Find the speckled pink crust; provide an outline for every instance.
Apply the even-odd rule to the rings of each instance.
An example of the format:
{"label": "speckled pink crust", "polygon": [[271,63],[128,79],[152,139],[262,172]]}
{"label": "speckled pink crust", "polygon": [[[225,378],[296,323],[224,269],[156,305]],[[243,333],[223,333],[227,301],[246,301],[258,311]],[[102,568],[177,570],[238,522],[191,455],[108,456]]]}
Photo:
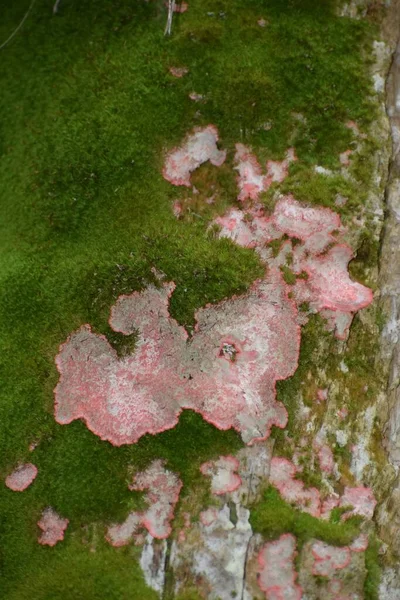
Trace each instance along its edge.
{"label": "speckled pink crust", "polygon": [[[318,310],[327,309],[343,312],[355,312],[369,305],[373,299],[372,291],[364,286],[351,280],[347,270],[348,264],[353,257],[353,252],[348,246],[341,244],[333,247],[326,254],[314,257],[310,256],[302,261],[302,270],[308,274],[308,281],[301,281],[296,292],[311,300]],[[303,287],[307,287],[307,293],[303,294]]]}
{"label": "speckled pink crust", "polygon": [[192,172],[205,162],[209,161],[216,166],[221,166],[225,160],[227,152],[219,150],[217,146],[218,139],[218,129],[213,125],[209,125],[204,128],[195,128],[193,133],[189,135],[180,148],[176,148],[169,152],[166,159],[163,171],[163,175],[166,180],[175,185],[190,187],[191,183],[190,176]]}
{"label": "speckled pink crust", "polygon": [[271,462],[270,473],[270,483],[278,489],[282,497],[288,502],[295,504],[301,510],[315,517],[320,517],[321,513],[321,505],[320,492],[315,488],[310,488],[306,489],[303,482],[295,477],[297,470],[295,465],[286,458],[274,457]]}
{"label": "speckled pink crust", "polygon": [[240,190],[238,198],[241,202],[247,199],[256,200],[260,193],[266,189],[266,178],[262,173],[261,167],[256,157],[251,152],[249,148],[242,144],[238,143],[236,146],[235,162],[236,164],[235,168],[238,172],[238,186]]}
{"label": "speckled pink crust", "polygon": [[180,492],[182,487],[182,483],[177,475],[165,469],[163,460],[156,460],[143,472],[139,473],[135,476],[134,481],[128,488],[132,490],[139,491],[149,490],[145,498],[150,507],[144,512],[142,521],[143,525],[153,537],[160,539],[167,538],[171,532],[171,522],[174,516],[174,510],[175,506],[178,501]]}
{"label": "speckled pink crust", "polygon": [[239,488],[242,482],[241,478],[237,473],[239,466],[239,462],[234,456],[221,456],[217,460],[204,463],[201,465],[200,469],[203,474],[212,478],[211,485],[211,492],[216,495],[220,495],[234,491]]}
{"label": "speckled pink crust", "polygon": [[29,487],[36,477],[38,473],[38,469],[35,465],[31,463],[27,463],[19,466],[5,479],[5,485],[10,489],[14,491],[18,491],[22,492]]}
{"label": "speckled pink crust", "polygon": [[113,547],[120,547],[129,544],[137,535],[141,535],[138,532],[142,525],[142,519],[143,515],[141,513],[133,511],[128,516],[123,523],[109,526],[105,538]]}
{"label": "speckled pink crust", "polygon": [[263,174],[262,169],[257,159],[248,147],[240,143],[236,144],[235,164],[235,168],[238,172],[238,186],[240,191],[238,197],[239,201],[251,200],[256,201],[260,193],[267,190],[273,182],[281,182],[287,177],[288,173],[289,163],[297,160],[293,147],[288,150],[286,157],[283,161],[268,161],[266,167],[266,175]]}
{"label": "speckled pink crust", "polygon": [[[225,215],[213,221],[221,228],[219,236],[228,238],[239,245],[255,249],[269,266],[277,268],[287,264],[288,255],[291,257],[290,268],[296,276],[300,276],[293,287],[294,297],[298,305],[304,302],[308,302],[312,310],[320,312],[326,320],[328,330],[333,331],[338,339],[346,339],[355,312],[369,305],[373,299],[372,291],[364,286],[350,279],[348,271],[348,263],[354,257],[350,247],[344,244],[339,244],[336,236],[343,231],[339,215],[328,209],[303,206],[289,194],[280,198],[272,215],[268,218],[260,207],[248,208],[246,210],[232,209]],[[277,256],[273,258],[264,246],[270,242],[281,238],[284,234],[301,242],[294,244],[289,240],[284,241]]]}
{"label": "speckled pink crust", "polygon": [[174,517],[174,511],[182,487],[182,483],[176,474],[166,469],[162,460],[156,460],[144,471],[137,474],[129,488],[130,490],[141,491],[148,490],[145,499],[148,506],[147,510],[141,512],[135,511],[130,513],[125,521],[121,524],[115,524],[108,527],[106,538],[109,543],[116,547],[128,544],[135,536],[140,528],[145,527],[154,538],[161,539],[167,538],[171,532],[171,523]]}
{"label": "speckled pink crust", "polygon": [[329,496],[322,502],[321,511],[321,518],[327,520],[329,520],[331,513],[333,509],[338,507],[339,505],[340,499],[338,495],[334,494],[333,494]]}
{"label": "speckled pink crust", "polygon": [[321,471],[322,471],[328,474],[332,474],[335,466],[333,454],[332,449],[327,444],[323,444],[318,447],[317,445],[317,454]]}
{"label": "speckled pink crust", "polygon": [[301,600],[302,594],[302,589],[296,582],[297,574],[294,568],[294,559],[296,555],[296,540],[294,536],[290,534],[284,534],[278,539],[264,545],[259,554],[258,559],[260,570],[258,582],[260,589],[264,592],[268,600]]}
{"label": "speckled pink crust", "polygon": [[213,524],[217,518],[218,516],[218,509],[214,508],[215,507],[211,507],[201,512],[199,517],[202,524],[207,527]]}
{"label": "speckled pink crust", "polygon": [[340,501],[340,506],[342,507],[353,506],[352,510],[343,514],[341,519],[345,520],[351,516],[355,515],[359,515],[367,519],[372,519],[377,502],[374,496],[372,489],[370,488],[360,486],[352,488],[346,487]]}
{"label": "speckled pink crust", "polygon": [[53,546],[64,539],[64,533],[69,523],[68,519],[61,518],[50,506],[43,511],[41,519],[37,524],[43,532],[38,540],[39,544],[44,545]]}
{"label": "speckled pink crust", "polygon": [[352,552],[364,552],[368,547],[369,543],[368,536],[365,534],[361,533],[352,543],[349,547]]}
{"label": "speckled pink crust", "polygon": [[350,550],[347,546],[339,547],[331,546],[321,541],[317,541],[312,546],[312,554],[314,558],[314,562],[312,571],[313,575],[332,578],[337,570],[341,570],[349,565],[351,560],[351,555]]}
{"label": "speckled pink crust", "polygon": [[169,69],[170,74],[175,77],[177,78],[181,78],[189,72],[188,68],[184,67],[177,67],[171,66]]}
{"label": "speckled pink crust", "polygon": [[138,342],[134,354],[120,360],[104,336],[94,334],[88,325],[82,327],[61,346],[56,362],[61,378],[55,390],[55,418],[61,425],[82,418],[92,432],[115,445],[137,442],[144,433],[154,434],[176,426],[181,410],[185,408],[197,411],[208,421],[221,429],[235,428],[247,443],[268,437],[272,425],[284,428],[287,422],[287,412],[283,405],[276,401],[275,382],[293,375],[298,363],[300,337],[296,306],[288,297],[288,288],[278,270],[271,269],[266,278],[255,282],[247,294],[199,310],[196,314],[197,323],[193,337],[189,340],[186,330],[169,316],[168,307],[174,284],[164,284],[160,289],[150,286],[142,292],[120,297],[111,311],[110,325],[114,330],[127,334],[139,330]]}

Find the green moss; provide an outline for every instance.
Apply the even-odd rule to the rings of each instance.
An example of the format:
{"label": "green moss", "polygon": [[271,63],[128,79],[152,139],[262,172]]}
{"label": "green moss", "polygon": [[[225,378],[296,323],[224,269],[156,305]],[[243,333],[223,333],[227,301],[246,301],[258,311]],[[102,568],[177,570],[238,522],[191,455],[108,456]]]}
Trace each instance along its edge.
{"label": "green moss", "polygon": [[296,282],[296,275],[288,266],[284,265],[280,267],[280,269],[282,273],[284,281],[289,285],[294,285]]}
{"label": "green moss", "polygon": [[379,553],[380,545],[375,535],[371,535],[369,538],[369,544],[365,554],[365,560],[367,573],[364,586],[365,600],[378,600],[379,596],[379,585],[381,577],[381,567]]}
{"label": "green moss", "polygon": [[75,540],[70,539],[54,549],[42,548],[38,551],[35,563],[27,573],[17,581],[7,594],[8,600],[77,600],[132,600],[132,598],[140,600],[157,600],[158,594],[146,586],[140,569],[134,557],[129,549],[114,549],[101,543],[96,546],[95,551]]}
{"label": "green moss", "polygon": [[262,534],[265,539],[274,539],[284,533],[291,532],[296,536],[299,548],[309,540],[315,538],[333,545],[345,545],[351,542],[358,532],[358,518],[352,518],[343,523],[334,523],[315,518],[306,513],[297,510],[283,500],[277,490],[270,486],[264,493],[263,500],[252,508],[250,521],[254,530]]}
{"label": "green moss", "polygon": [[[105,548],[93,555],[67,541],[84,525],[99,519],[105,522],[122,518],[141,498],[126,489],[129,467],[140,469],[156,458],[164,458],[184,481],[184,495],[198,482],[200,462],[242,446],[235,432],[220,432],[187,410],[174,430],[155,436],[146,436],[135,446],[116,448],[98,439],[79,421],[62,428],[53,418],[53,391],[59,377],[53,361],[61,342],[83,323],[90,323],[95,331],[106,335],[120,355],[133,351],[136,336],[122,337],[109,330],[109,308],[120,294],[128,294],[154,281],[153,266],[178,285],[171,299],[171,314],[191,331],[197,308],[243,291],[264,271],[255,254],[207,233],[208,220],[236,198],[235,174],[230,171],[236,141],[252,144],[261,161],[283,157],[288,146],[294,144],[300,161],[292,166],[285,190],[294,191],[300,200],[332,206],[336,192],[349,196],[348,210],[363,200],[340,178],[309,177],[315,163],[335,169],[338,155],[352,140],[344,122],[353,118],[365,129],[375,116],[369,93],[370,85],[365,66],[373,29],[368,23],[335,16],[335,2],[302,0],[192,0],[187,14],[174,16],[173,36],[163,37],[166,14],[163,2],[112,0],[64,1],[56,18],[45,0],[37,0],[21,31],[1,53],[0,144],[0,359],[1,363],[0,436],[1,475],[5,476],[18,461],[31,460],[39,466],[39,477],[22,496],[0,489],[1,565],[0,587],[3,597],[25,599],[30,589],[39,600],[70,595],[69,578],[77,591],[74,597],[126,597],[148,598],[127,553]],[[171,203],[187,193],[164,182],[161,172],[165,151],[178,143],[191,128],[210,123],[216,123],[229,158],[221,170],[205,166],[192,177],[203,198],[217,190],[216,205],[204,208],[194,199],[179,223],[171,213]],[[290,412],[290,430],[294,429],[295,397],[305,373],[316,364],[315,345],[324,333],[314,317],[304,329],[299,371],[287,382],[279,382],[278,393]],[[71,520],[66,542],[51,551],[38,546],[36,522],[43,507],[49,504]],[[2,9],[0,39],[6,39],[26,12],[26,0],[16,0]],[[167,69],[176,64],[188,66],[189,74],[180,80],[172,78]],[[193,90],[206,96],[206,103],[194,104],[187,96]],[[357,177],[367,178],[367,160],[356,162]],[[31,441],[40,441],[33,455],[27,450]],[[256,24],[261,16],[269,21],[265,29]],[[85,581],[84,573],[92,571],[97,577]]]}

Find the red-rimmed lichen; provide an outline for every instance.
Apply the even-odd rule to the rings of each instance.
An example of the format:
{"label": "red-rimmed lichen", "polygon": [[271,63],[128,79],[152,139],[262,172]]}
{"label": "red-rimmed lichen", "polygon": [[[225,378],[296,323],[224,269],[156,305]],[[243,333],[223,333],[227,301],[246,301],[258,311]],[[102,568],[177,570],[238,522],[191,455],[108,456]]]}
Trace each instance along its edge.
{"label": "red-rimmed lichen", "polygon": [[178,501],[182,483],[176,474],[166,469],[162,460],[155,460],[145,471],[137,473],[128,489],[138,491],[147,491],[145,498],[148,508],[143,511],[132,511],[122,524],[115,524],[108,527],[106,538],[110,544],[117,547],[128,544],[137,532],[144,527],[156,539],[166,539],[171,534],[171,522],[174,516],[174,508]]}
{"label": "red-rimmed lichen", "polygon": [[165,179],[175,185],[190,187],[191,185],[190,176],[191,172],[198,168],[203,163],[209,161],[216,166],[221,166],[225,160],[227,152],[219,150],[217,146],[218,138],[218,129],[213,125],[209,125],[204,128],[195,128],[192,134],[188,136],[186,140],[180,148],[176,148],[169,152],[166,158],[163,174]]}
{"label": "red-rimmed lichen", "polygon": [[9,475],[5,478],[5,485],[10,489],[14,491],[23,491],[29,487],[36,477],[38,473],[38,469],[35,465],[31,463],[27,463],[19,466]]}
{"label": "red-rimmed lichen", "polygon": [[43,532],[38,539],[39,544],[53,546],[64,539],[64,533],[69,523],[68,519],[60,517],[51,507],[44,509],[41,518],[37,524]]}
{"label": "red-rimmed lichen", "polygon": [[258,560],[260,565],[259,582],[259,586],[269,600],[275,599],[296,600],[300,600],[302,596],[302,588],[296,583],[297,575],[294,566],[294,561],[296,554],[296,540],[294,536],[290,534],[283,534],[279,539],[264,545],[259,554]]}
{"label": "red-rimmed lichen", "polygon": [[[119,359],[105,337],[93,333],[88,325],[83,326],[61,346],[56,361],[61,377],[55,391],[55,417],[63,425],[81,417],[94,433],[116,445],[135,442],[146,433],[157,433],[175,426],[183,408],[194,410],[220,429],[236,428],[246,442],[267,438],[273,425],[283,428],[287,422],[287,412],[283,405],[276,401],[275,383],[292,375],[296,371],[299,352],[300,332],[295,304],[288,296],[288,289],[278,270],[271,269],[264,280],[256,281],[247,294],[199,310],[196,314],[197,323],[193,337],[189,340],[186,330],[169,316],[168,305],[175,284],[164,284],[160,289],[150,286],[143,292],[121,297],[112,309],[110,323],[112,328],[127,335],[139,330],[136,348],[132,355]],[[220,350],[224,343],[234,344],[238,350],[234,360],[227,360]]]}

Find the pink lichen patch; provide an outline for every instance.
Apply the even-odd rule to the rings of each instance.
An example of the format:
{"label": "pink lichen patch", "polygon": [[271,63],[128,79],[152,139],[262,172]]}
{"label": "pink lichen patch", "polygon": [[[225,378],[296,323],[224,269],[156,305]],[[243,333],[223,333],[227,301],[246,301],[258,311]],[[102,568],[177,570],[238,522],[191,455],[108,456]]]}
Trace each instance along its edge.
{"label": "pink lichen patch", "polygon": [[45,509],[39,522],[37,523],[39,527],[43,532],[38,540],[39,544],[53,546],[58,542],[64,540],[64,533],[70,521],[61,517],[50,507]]}
{"label": "pink lichen patch", "polygon": [[351,516],[355,515],[359,515],[367,519],[372,519],[377,502],[371,488],[361,486],[352,488],[346,487],[340,501],[340,507],[346,507],[351,506],[352,510],[343,514],[341,519],[345,520]]}
{"label": "pink lichen patch", "polygon": [[203,474],[212,478],[211,485],[211,492],[216,495],[220,495],[231,492],[239,488],[242,482],[241,478],[237,473],[239,466],[239,462],[234,456],[221,456],[218,460],[206,462],[201,465],[200,469]]}
{"label": "pink lichen patch", "polygon": [[349,549],[347,546],[341,547],[337,547],[329,545],[325,542],[317,541],[312,546],[312,553],[314,560],[312,571],[313,575],[333,578],[337,570],[341,570],[349,565],[351,561],[351,554]]}
{"label": "pink lichen patch", "polygon": [[368,547],[369,542],[368,537],[367,535],[362,533],[353,541],[349,547],[351,551],[356,552],[364,552]]}
{"label": "pink lichen patch", "polygon": [[347,418],[349,413],[347,407],[343,407],[337,411],[337,415],[341,421]]}
{"label": "pink lichen patch", "polygon": [[294,148],[289,148],[283,161],[275,161],[269,160],[267,163],[267,188],[272,184],[270,183],[276,182],[280,183],[287,177],[290,163],[298,160],[295,153]]}
{"label": "pink lichen patch", "polygon": [[138,512],[131,512],[122,524],[115,524],[108,527],[106,535],[106,539],[113,547],[120,547],[129,544],[132,540],[136,532],[138,531],[142,524],[142,514]]}
{"label": "pink lichen patch", "polygon": [[270,483],[277,488],[284,500],[294,504],[301,510],[315,517],[320,517],[321,511],[321,507],[320,492],[315,488],[306,489],[303,482],[295,477],[297,472],[297,468],[292,462],[285,458],[278,457],[274,457],[271,462],[270,473]]}
{"label": "pink lichen patch", "polygon": [[188,68],[184,67],[177,67],[171,66],[169,69],[170,74],[175,77],[177,78],[181,78],[189,72]]}
{"label": "pink lichen patch", "polygon": [[197,102],[199,102],[203,100],[204,99],[204,95],[200,94],[196,92],[191,92],[190,94],[189,92],[189,97],[192,101]]}
{"label": "pink lichen patch", "polygon": [[355,121],[351,120],[350,120],[344,125],[349,129],[351,129],[357,136],[359,133],[359,129],[358,125]]}
{"label": "pink lichen patch", "polygon": [[183,207],[182,209],[182,204],[177,199],[173,204],[172,211],[175,217],[178,218],[179,218],[182,213]]}
{"label": "pink lichen patch", "polygon": [[27,463],[19,466],[9,475],[5,478],[5,485],[10,489],[14,491],[23,491],[29,487],[36,477],[38,473],[37,467],[31,463]]}
{"label": "pink lichen patch", "polygon": [[370,289],[350,279],[347,269],[348,264],[353,257],[353,253],[350,247],[341,244],[333,247],[325,254],[316,257],[310,256],[302,261],[302,269],[309,275],[306,284],[313,302],[319,310],[324,309],[343,312],[355,312],[369,305],[373,299],[373,294]]}
{"label": "pink lichen patch", "polygon": [[335,494],[333,494],[329,496],[322,502],[321,513],[321,518],[326,520],[330,520],[329,519],[331,515],[331,511],[339,506],[340,500],[339,496]]}
{"label": "pink lichen patch", "polygon": [[215,507],[211,507],[201,512],[199,517],[202,524],[207,527],[213,524],[216,520],[218,516],[218,511]]}
{"label": "pink lichen patch", "polygon": [[346,167],[350,165],[350,155],[352,154],[352,150],[350,148],[339,155],[339,157],[341,165]]}
{"label": "pink lichen patch", "polygon": [[322,240],[316,249],[320,252],[323,251],[325,246],[335,240],[331,237],[331,233],[342,228],[339,215],[327,208],[315,208],[303,206],[290,195],[288,195],[279,200],[274,210],[273,219],[275,226],[283,233],[307,243],[307,249],[312,252],[316,252],[314,247],[322,236]]}
{"label": "pink lichen patch", "polygon": [[[183,408],[196,410],[208,421],[221,429],[235,428],[246,442],[267,438],[272,426],[286,427],[287,413],[283,405],[276,401],[276,381],[287,378],[295,372],[298,362],[300,335],[295,304],[288,296],[288,289],[279,270],[270,269],[266,278],[255,282],[247,294],[202,309],[196,313],[197,323],[193,337],[189,340],[186,330],[169,316],[168,307],[174,284],[166,283],[160,288],[150,286],[142,292],[120,297],[111,310],[110,324],[113,329],[126,335],[137,332],[138,340],[134,354],[119,359],[105,337],[93,333],[88,325],[82,327],[61,346],[56,361],[60,379],[55,391],[55,418],[61,425],[76,419],[83,419],[91,431],[115,445],[134,443],[145,433],[155,434],[175,426]],[[225,344],[232,345],[237,349],[234,360],[227,360],[221,349]]]}
{"label": "pink lichen patch", "polygon": [[248,147],[240,143],[236,144],[235,165],[235,169],[239,172],[238,179],[238,186],[240,190],[238,198],[240,201],[251,200],[256,201],[260,193],[267,190],[273,182],[281,182],[287,177],[288,173],[289,164],[297,159],[293,148],[289,149],[283,161],[268,161],[266,167],[266,174],[264,174],[258,160]]}
{"label": "pink lichen patch", "polygon": [[260,27],[264,27],[267,25],[267,21],[263,18],[260,18],[257,22],[257,23]]}
{"label": "pink lichen patch", "polygon": [[169,152],[166,159],[163,171],[164,178],[171,183],[178,186],[180,185],[190,187],[191,183],[190,176],[192,172],[205,162],[209,161],[216,166],[221,166],[225,160],[227,152],[219,150],[217,146],[218,139],[218,131],[216,127],[211,124],[204,128],[195,128],[193,133],[186,138],[186,140],[180,148],[176,148]]}
{"label": "pink lichen patch", "polygon": [[332,474],[335,466],[334,460],[333,453],[330,447],[326,444],[323,444],[318,447],[317,454],[318,458],[321,471],[322,471],[328,474]]}
{"label": "pink lichen patch", "polygon": [[239,143],[236,146],[235,162],[236,164],[235,168],[238,172],[238,186],[240,190],[238,198],[241,202],[248,199],[256,201],[260,193],[265,190],[267,184],[265,175],[263,175],[261,167],[256,157],[253,155],[248,147]]}
{"label": "pink lichen patch", "polygon": [[174,510],[175,506],[178,501],[182,483],[176,474],[165,469],[164,464],[162,460],[156,460],[143,472],[139,473],[135,476],[134,481],[129,487],[129,489],[139,491],[149,490],[144,498],[150,507],[143,513],[142,523],[153,537],[160,539],[168,537],[171,532],[171,522],[174,516]]}
{"label": "pink lichen patch", "polygon": [[294,559],[296,555],[296,540],[294,536],[290,534],[283,534],[280,538],[272,542],[265,544],[259,553],[258,560],[260,567],[258,582],[260,589],[265,592],[267,600],[301,600],[302,594],[302,589],[296,582],[297,578],[297,574],[294,567]]}
{"label": "pink lichen patch", "polygon": [[106,538],[109,543],[116,547],[126,545],[137,535],[140,528],[145,527],[154,538],[163,539],[167,538],[171,532],[171,522],[174,516],[174,509],[178,501],[182,483],[177,475],[165,469],[163,460],[155,460],[145,471],[137,473],[133,482],[129,487],[130,490],[141,491],[148,490],[144,500],[148,505],[147,509],[141,512],[135,511],[131,512],[122,524],[114,524],[108,527]]}
{"label": "pink lichen patch", "polygon": [[324,389],[318,389],[317,392],[317,400],[320,402],[324,402],[327,400],[328,396],[328,389],[326,388]]}

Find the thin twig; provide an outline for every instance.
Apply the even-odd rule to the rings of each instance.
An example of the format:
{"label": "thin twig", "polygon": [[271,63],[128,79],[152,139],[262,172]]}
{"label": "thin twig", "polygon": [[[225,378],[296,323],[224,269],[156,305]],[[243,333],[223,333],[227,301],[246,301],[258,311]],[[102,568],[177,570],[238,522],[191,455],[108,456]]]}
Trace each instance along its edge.
{"label": "thin twig", "polygon": [[61,0],[56,0],[56,1],[53,7],[53,13],[54,15],[57,14],[59,6]]}
{"label": "thin twig", "polygon": [[5,42],[0,46],[0,50],[2,50],[11,40],[16,34],[22,26],[29,14],[34,5],[36,0],[31,0],[31,3],[28,9],[23,18],[17,27]]}
{"label": "thin twig", "polygon": [[171,34],[172,24],[173,15],[175,10],[175,0],[168,0],[168,14],[167,21],[164,33],[165,35],[169,35]]}

